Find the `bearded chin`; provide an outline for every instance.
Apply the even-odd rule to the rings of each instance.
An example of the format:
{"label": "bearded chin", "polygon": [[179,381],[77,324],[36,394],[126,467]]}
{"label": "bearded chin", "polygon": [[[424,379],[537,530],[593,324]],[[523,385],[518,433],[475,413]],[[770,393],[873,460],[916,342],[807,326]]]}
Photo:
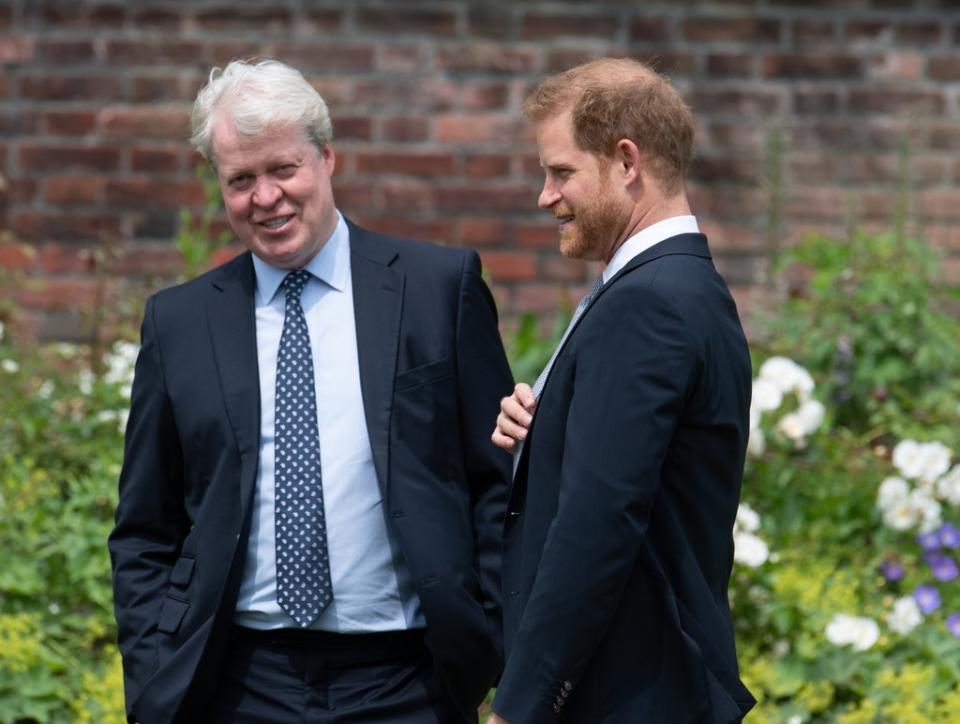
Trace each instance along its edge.
{"label": "bearded chin", "polygon": [[621,211],[614,199],[600,192],[576,213],[572,228],[565,233],[561,233],[560,248],[562,254],[570,258],[588,261],[607,261],[610,251],[622,229]]}

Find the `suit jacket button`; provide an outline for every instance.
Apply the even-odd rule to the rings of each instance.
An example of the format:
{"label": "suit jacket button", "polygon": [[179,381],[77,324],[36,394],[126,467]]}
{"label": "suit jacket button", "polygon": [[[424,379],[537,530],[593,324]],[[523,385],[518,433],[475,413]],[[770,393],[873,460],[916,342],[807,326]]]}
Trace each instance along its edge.
{"label": "suit jacket button", "polygon": [[563,688],[568,692],[572,690],[572,685],[570,681],[564,681],[563,684]]}
{"label": "suit jacket button", "polygon": [[566,699],[569,695],[570,692],[565,688],[561,690],[560,695],[563,699]]}
{"label": "suit jacket button", "polygon": [[559,705],[555,703],[553,705],[553,709],[555,713],[559,714],[561,709]]}

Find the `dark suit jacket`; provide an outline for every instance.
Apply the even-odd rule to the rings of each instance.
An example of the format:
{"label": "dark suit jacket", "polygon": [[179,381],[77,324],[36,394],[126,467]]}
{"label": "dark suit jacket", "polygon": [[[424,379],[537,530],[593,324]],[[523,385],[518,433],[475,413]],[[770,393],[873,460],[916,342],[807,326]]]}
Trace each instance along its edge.
{"label": "dark suit jacket", "polygon": [[737,508],[748,429],[751,371],[747,347],[733,300],[713,266],[704,235],[688,234],[667,239],[634,258],[599,292],[571,332],[550,373],[535,414],[514,481],[504,532],[504,617],[507,660],[493,709],[516,724],[551,722],[666,723],[735,721],[746,713],[754,701],[739,679],[727,593],[732,563],[732,528]]}
{"label": "dark suit jacket", "polygon": [[[259,455],[260,401],[254,308],[255,274],[247,252],[191,282],[158,293],[147,302],[132,397],[116,521],[109,543],[128,713],[143,722],[197,721],[202,699],[216,680],[237,598]],[[376,471],[391,529],[415,581],[427,623],[427,640],[440,674],[463,711],[474,711],[502,668],[499,580],[501,534],[510,465],[508,456],[489,440],[501,397],[512,392],[512,380],[497,329],[496,313],[475,253],[386,237],[350,225],[351,260],[362,397]]]}

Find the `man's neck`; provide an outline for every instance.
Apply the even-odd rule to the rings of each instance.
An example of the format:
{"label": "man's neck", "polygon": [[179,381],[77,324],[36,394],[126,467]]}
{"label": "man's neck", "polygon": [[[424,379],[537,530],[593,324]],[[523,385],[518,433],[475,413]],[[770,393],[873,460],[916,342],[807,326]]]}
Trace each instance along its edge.
{"label": "man's neck", "polygon": [[603,264],[608,263],[624,242],[644,229],[664,220],[678,216],[682,216],[691,214],[690,206],[685,191],[682,191],[669,198],[661,198],[651,204],[644,206],[636,205],[629,222],[620,236],[610,250]]}

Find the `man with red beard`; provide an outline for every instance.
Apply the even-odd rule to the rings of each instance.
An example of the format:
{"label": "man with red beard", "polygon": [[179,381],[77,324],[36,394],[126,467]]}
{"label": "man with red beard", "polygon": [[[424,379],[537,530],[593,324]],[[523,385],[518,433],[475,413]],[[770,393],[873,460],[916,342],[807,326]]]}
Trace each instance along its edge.
{"label": "man with red beard", "polygon": [[707,243],[691,213],[683,184],[692,153],[693,125],[690,112],[669,82],[640,62],[602,58],[547,79],[527,100],[524,113],[534,123],[545,180],[538,204],[558,218],[561,252],[568,257],[604,263],[602,276],[579,305],[562,342],[532,389],[522,383],[503,401],[492,441],[515,454],[515,473],[505,526],[503,581],[506,663],[493,704],[492,723],[574,722],[578,723],[727,722],[740,720],[755,702],[739,678],[727,591],[733,556],[732,530],[738,502],[748,431],[751,373],[748,349],[732,297],[713,265]]}

